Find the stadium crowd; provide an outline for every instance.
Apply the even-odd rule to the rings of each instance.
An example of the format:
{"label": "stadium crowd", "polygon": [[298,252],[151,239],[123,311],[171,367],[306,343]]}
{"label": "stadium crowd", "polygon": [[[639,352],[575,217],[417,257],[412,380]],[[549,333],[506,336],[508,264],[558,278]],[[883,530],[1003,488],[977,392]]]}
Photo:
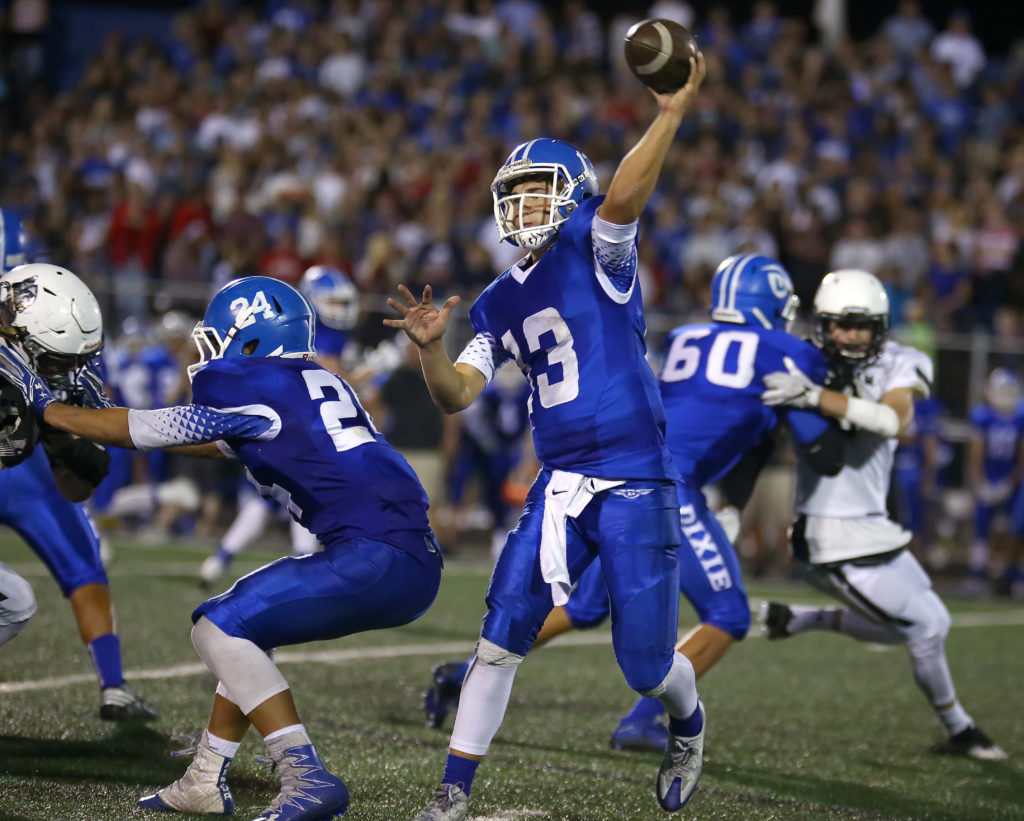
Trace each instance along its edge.
{"label": "stadium crowd", "polygon": [[[214,287],[240,274],[263,273],[294,283],[312,262],[339,264],[352,272],[363,295],[388,294],[399,281],[473,297],[516,252],[496,243],[487,189],[492,171],[524,136],[548,132],[582,146],[607,180],[611,161],[636,139],[651,105],[620,57],[622,36],[636,12],[601,21],[578,0],[568,0],[555,13],[532,1],[275,2],[264,16],[219,0],[206,0],[176,15],[168,49],[111,35],[73,87],[57,94],[25,93],[16,128],[6,133],[0,201],[18,211],[50,260],[68,265],[115,299],[118,318],[150,308],[149,295],[163,290],[176,303],[198,308]],[[708,61],[708,86],[645,216],[640,250],[649,309],[676,314],[700,310],[716,263],[729,254],[751,249],[783,259],[806,306],[820,277],[832,267],[858,267],[878,272],[891,288],[897,325],[914,298],[938,330],[989,330],[999,306],[1024,306],[1020,226],[1024,211],[1024,61],[988,58],[965,13],[957,13],[937,32],[914,2],[904,2],[868,41],[826,38],[801,19],[782,18],[768,1],[755,3],[751,20],[738,26],[721,5],[697,17],[686,2],[658,2],[648,14],[675,17],[694,28]]]}

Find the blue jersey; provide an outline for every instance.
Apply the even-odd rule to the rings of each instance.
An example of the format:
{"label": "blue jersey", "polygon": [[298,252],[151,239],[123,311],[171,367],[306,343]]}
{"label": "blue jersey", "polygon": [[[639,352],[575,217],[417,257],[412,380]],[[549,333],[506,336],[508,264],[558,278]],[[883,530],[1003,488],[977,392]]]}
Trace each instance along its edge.
{"label": "blue jersey", "polygon": [[348,341],[348,332],[327,326],[317,317],[315,327],[315,348],[318,355],[340,357]]}
{"label": "blue jersey", "polygon": [[528,404],[530,388],[526,382],[512,388],[500,386],[492,381],[469,407],[462,412],[461,417],[465,434],[484,451],[491,454],[518,451],[522,437],[529,427]]}
{"label": "blue jersey", "polygon": [[154,408],[166,405],[173,390],[181,381],[181,367],[166,348],[159,346],[148,346],[133,354],[121,354],[114,357],[110,375],[116,404],[134,408]]}
{"label": "blue jersey", "polygon": [[918,476],[925,467],[925,451],[924,444],[926,440],[935,440],[938,444],[935,469],[937,482],[943,482],[945,469],[951,464],[953,457],[952,447],[942,434],[941,422],[944,409],[941,400],[935,397],[928,397],[914,403],[914,417],[911,428],[913,436],[912,441],[900,444],[895,455],[896,470],[904,474]]}
{"label": "blue jersey", "polygon": [[668,420],[668,448],[686,483],[698,488],[719,480],[753,447],[776,427],[779,413],[784,415],[799,442],[811,442],[826,431],[829,423],[817,413],[764,406],[760,397],[765,388],[764,375],[785,370],[784,357],[789,357],[813,381],[821,385],[828,374],[824,356],[812,345],[788,333],[754,326],[712,322],[678,327],[668,335],[659,382]]}
{"label": "blue jersey", "polygon": [[1004,416],[988,405],[983,404],[972,409],[969,415],[969,420],[977,435],[982,438],[984,445],[983,465],[986,479],[991,482],[999,482],[1009,477],[1014,471],[1017,463],[1022,435],[1024,435],[1024,413],[1019,409],[1012,415]]}
{"label": "blue jersey", "polygon": [[[337,376],[314,363],[296,358],[236,358],[214,360],[197,373],[193,382],[193,406],[252,413],[274,420],[255,436],[229,432],[221,438],[234,451],[263,495],[271,496],[284,503],[296,520],[326,545],[335,540],[363,537],[388,542],[413,552],[432,551],[432,544],[423,539],[429,532],[427,517],[428,500],[417,478],[405,459],[376,431],[351,388]],[[203,425],[202,417],[189,424]]]}
{"label": "blue jersey", "polygon": [[537,263],[524,268],[528,259],[504,272],[480,295],[469,312],[475,332],[490,338],[515,360],[532,385],[529,410],[537,456],[544,466],[596,477],[623,479],[677,479],[664,440],[665,417],[654,374],[646,361],[645,330],[640,289],[634,276],[627,292],[620,292],[596,261],[590,227],[603,197],[592,197],[584,201],[564,223],[554,244]]}

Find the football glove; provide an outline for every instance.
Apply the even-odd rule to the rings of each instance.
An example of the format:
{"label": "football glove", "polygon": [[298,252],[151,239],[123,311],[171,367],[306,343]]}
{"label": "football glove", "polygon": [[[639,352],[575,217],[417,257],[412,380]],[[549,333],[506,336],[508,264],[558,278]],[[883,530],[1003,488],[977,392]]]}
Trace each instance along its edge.
{"label": "football glove", "polygon": [[89,365],[75,372],[73,381],[77,402],[83,407],[99,409],[113,407],[112,403],[105,391],[102,378]]}
{"label": "football glove", "polygon": [[783,357],[787,372],[778,371],[767,374],[764,378],[766,389],[760,396],[765,405],[772,406],[783,405],[798,408],[817,408],[823,387],[816,384],[804,374],[791,358]]}
{"label": "football glove", "polygon": [[32,370],[24,356],[15,348],[3,343],[0,347],[0,374],[8,380],[18,389],[28,405],[32,407],[38,419],[42,419],[46,407],[56,400],[45,381]]}
{"label": "football glove", "polygon": [[18,465],[31,455],[39,438],[39,430],[35,415],[27,403],[19,387],[14,384],[5,377],[0,377],[0,467],[9,468]]}

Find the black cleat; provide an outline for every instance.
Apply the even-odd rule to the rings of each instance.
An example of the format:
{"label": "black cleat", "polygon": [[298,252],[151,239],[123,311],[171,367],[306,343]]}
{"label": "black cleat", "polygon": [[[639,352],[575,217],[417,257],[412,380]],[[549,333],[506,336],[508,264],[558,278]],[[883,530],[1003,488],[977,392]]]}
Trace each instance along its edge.
{"label": "black cleat", "polygon": [[156,709],[141,698],[126,683],[119,686],[103,688],[101,692],[101,704],[99,714],[100,718],[107,721],[149,721],[157,719],[159,714]]}
{"label": "black cleat", "polygon": [[787,604],[776,602],[762,602],[760,607],[759,620],[764,635],[769,639],[777,639],[789,637],[793,634],[789,632],[789,625],[793,616],[792,610]]}
{"label": "black cleat", "polygon": [[977,727],[973,724],[964,730],[948,738],[934,747],[934,752],[941,754],[962,756],[978,760],[989,761],[999,761],[1008,759],[1008,754]]}
{"label": "black cleat", "polygon": [[423,704],[427,728],[440,729],[452,707],[457,705],[468,665],[463,662],[451,662],[438,665],[432,670],[432,684],[424,695]]}

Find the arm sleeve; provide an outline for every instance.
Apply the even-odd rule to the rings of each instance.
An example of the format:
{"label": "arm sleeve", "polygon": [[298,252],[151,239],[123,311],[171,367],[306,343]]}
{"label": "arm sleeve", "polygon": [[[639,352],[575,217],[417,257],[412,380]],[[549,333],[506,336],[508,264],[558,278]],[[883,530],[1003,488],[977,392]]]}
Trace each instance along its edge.
{"label": "arm sleeve", "polygon": [[621,225],[610,223],[595,215],[591,225],[591,239],[594,253],[595,273],[605,293],[617,303],[624,304],[631,297],[637,274],[637,222]]}
{"label": "arm sleeve", "polygon": [[130,410],[128,416],[129,430],[134,446],[143,451],[173,446],[198,444],[225,439],[270,440],[277,435],[281,427],[280,417],[268,406],[254,405],[220,410],[200,405],[187,405],[151,410]]}
{"label": "arm sleeve", "polygon": [[497,342],[492,334],[484,332],[478,332],[466,346],[457,359],[456,364],[461,363],[468,364],[482,373],[489,384],[494,372],[512,356]]}

